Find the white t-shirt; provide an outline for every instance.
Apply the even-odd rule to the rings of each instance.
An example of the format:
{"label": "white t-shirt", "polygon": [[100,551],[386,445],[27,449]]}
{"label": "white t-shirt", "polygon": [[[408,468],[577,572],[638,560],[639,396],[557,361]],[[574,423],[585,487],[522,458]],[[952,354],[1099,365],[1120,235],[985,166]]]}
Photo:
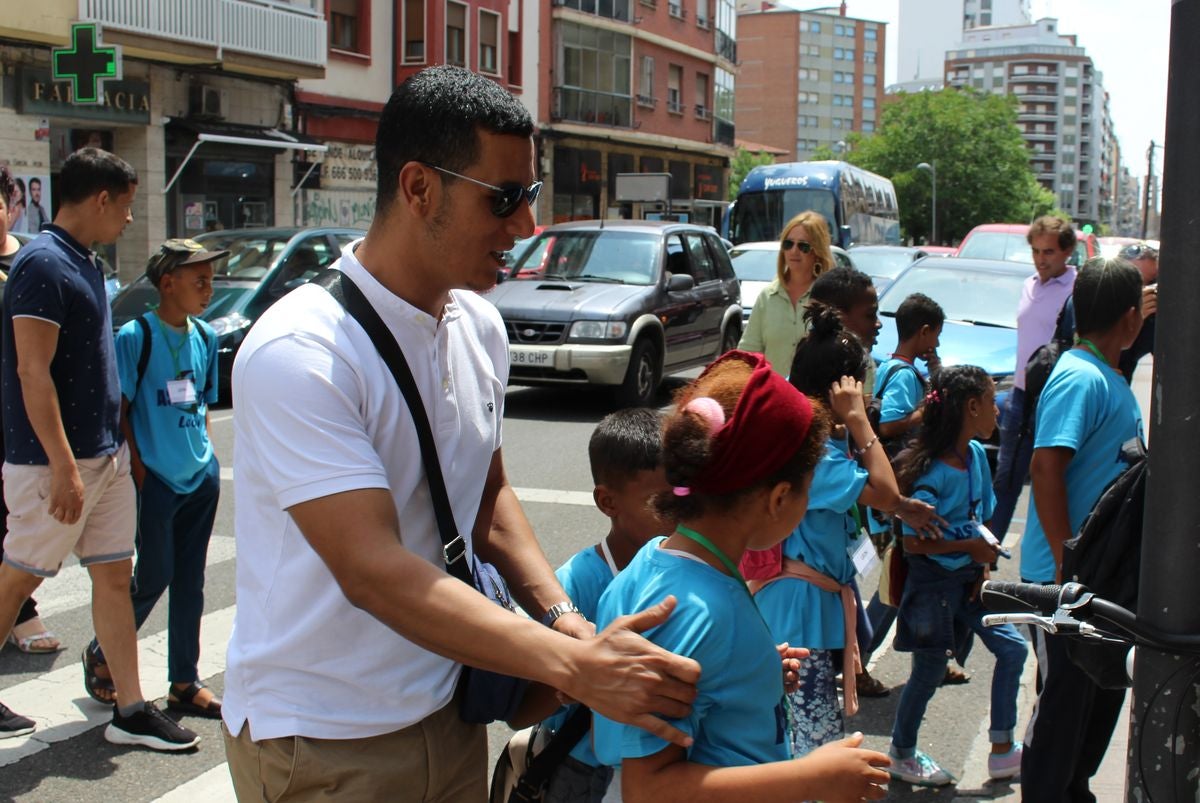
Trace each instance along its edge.
{"label": "white t-shirt", "polygon": [[[237,611],[229,647],[223,709],[225,722],[235,735],[248,720],[253,740],[296,735],[332,739],[364,738],[394,731],[419,721],[450,702],[461,666],[411,643],[347,600],[330,571],[304,538],[286,509],[295,504],[365,487],[391,489],[405,548],[442,567],[440,540],[424,474],[417,437],[405,399],[367,334],[322,287],[304,286],[287,295],[263,315],[242,346],[234,364],[235,530],[237,545]],[[425,405],[459,532],[468,543],[493,452],[500,447],[504,394],[508,376],[507,339],[496,308],[469,291],[454,291],[440,321],[398,298],[375,280],[355,258],[350,245],[336,264],[363,292],[401,344]]]}

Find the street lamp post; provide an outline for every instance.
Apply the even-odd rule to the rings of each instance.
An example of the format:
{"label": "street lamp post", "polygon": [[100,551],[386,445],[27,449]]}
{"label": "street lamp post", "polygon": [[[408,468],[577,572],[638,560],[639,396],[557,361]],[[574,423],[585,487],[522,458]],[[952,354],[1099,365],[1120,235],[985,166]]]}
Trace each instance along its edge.
{"label": "street lamp post", "polygon": [[915,167],[919,170],[928,170],[931,176],[932,193],[931,214],[931,226],[930,245],[937,244],[937,193],[936,162],[922,162]]}

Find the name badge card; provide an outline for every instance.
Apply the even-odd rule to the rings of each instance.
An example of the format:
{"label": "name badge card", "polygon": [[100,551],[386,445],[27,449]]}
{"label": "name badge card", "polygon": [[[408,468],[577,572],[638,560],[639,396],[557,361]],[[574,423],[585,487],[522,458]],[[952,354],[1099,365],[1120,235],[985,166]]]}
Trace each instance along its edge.
{"label": "name badge card", "polygon": [[195,386],[193,382],[189,377],[184,379],[168,380],[167,385],[168,396],[171,403],[175,405],[186,404],[194,404],[197,398]]}
{"label": "name badge card", "polygon": [[873,543],[867,535],[863,534],[849,547],[849,552],[858,575],[864,577],[878,564],[879,559]]}

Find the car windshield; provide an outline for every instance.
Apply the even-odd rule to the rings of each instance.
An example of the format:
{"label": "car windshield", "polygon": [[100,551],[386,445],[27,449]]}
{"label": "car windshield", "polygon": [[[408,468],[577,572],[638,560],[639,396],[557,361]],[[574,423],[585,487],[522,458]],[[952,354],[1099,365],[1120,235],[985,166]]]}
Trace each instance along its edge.
{"label": "car windshield", "polygon": [[226,258],[214,262],[214,275],[245,279],[262,279],[294,235],[294,231],[271,234],[256,234],[206,235],[201,241],[207,250],[228,250],[231,254]]}
{"label": "car windshield", "polygon": [[886,291],[880,305],[880,314],[894,316],[896,309],[904,299],[913,293],[922,293],[934,299],[943,308],[947,321],[958,321],[990,326],[1016,328],[1016,314],[1025,277],[1018,272],[983,271],[934,265],[927,265],[923,263],[902,274]]}
{"label": "car windshield", "polygon": [[[156,306],[159,300],[158,291],[146,277],[142,276],[122,290],[113,301],[112,318],[114,328],[118,328],[124,323]],[[226,279],[213,280],[213,295],[210,302],[200,317],[205,320],[213,320],[232,311],[240,310],[246,298],[258,284]]]}
{"label": "car windshield", "polygon": [[893,279],[906,267],[912,263],[913,259],[912,253],[907,251],[893,250],[852,249],[850,254],[857,269],[873,277],[880,278]]}
{"label": "car windshield", "polygon": [[544,233],[536,244],[529,249],[515,267],[518,274],[527,266],[531,268],[541,265],[545,278],[557,278],[644,285],[653,284],[657,277],[658,258],[661,251],[661,240],[657,234],[606,230],[590,231],[561,231]]}
{"label": "car windshield", "polygon": [[779,250],[745,249],[735,247],[730,253],[733,268],[739,280],[769,282],[776,278]]}
{"label": "car windshield", "polygon": [[1032,252],[1025,235],[1020,233],[990,232],[977,232],[968,238],[957,256],[967,258],[990,259],[1033,264]]}

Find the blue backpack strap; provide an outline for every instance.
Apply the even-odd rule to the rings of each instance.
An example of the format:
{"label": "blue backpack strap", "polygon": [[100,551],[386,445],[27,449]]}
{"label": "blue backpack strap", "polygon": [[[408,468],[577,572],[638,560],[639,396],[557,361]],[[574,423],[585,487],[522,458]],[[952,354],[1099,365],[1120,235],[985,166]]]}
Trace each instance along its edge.
{"label": "blue backpack strap", "polygon": [[133,395],[129,402],[131,408],[135,402],[144,376],[147,369],[151,353],[151,342],[152,334],[150,325],[146,317],[146,313],[136,318],[142,337],[140,354],[136,368],[136,377]]}

